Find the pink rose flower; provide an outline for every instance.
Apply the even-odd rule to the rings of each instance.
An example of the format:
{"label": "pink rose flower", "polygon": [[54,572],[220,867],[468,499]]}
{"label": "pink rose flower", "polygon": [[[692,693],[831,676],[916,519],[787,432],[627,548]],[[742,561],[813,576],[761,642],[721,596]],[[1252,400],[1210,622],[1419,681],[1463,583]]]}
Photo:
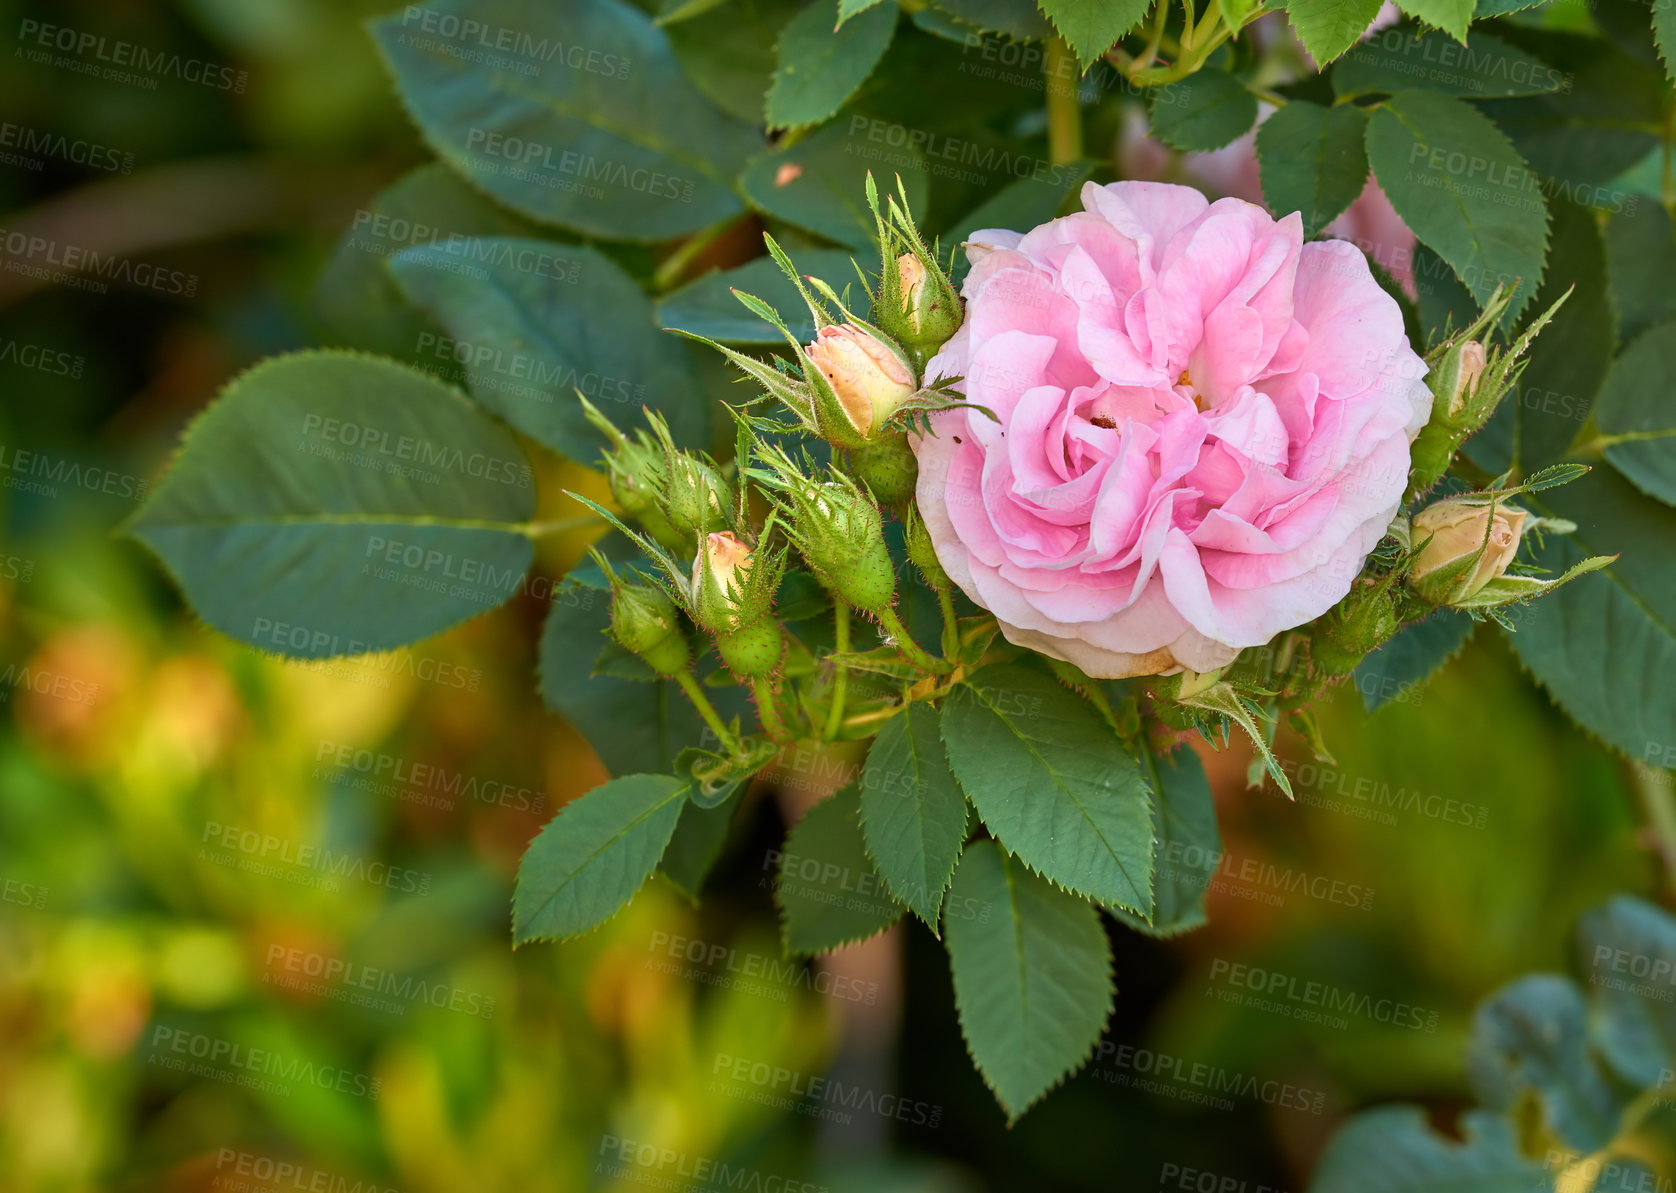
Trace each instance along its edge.
{"label": "pink rose flower", "polygon": [[1360,251],[1341,240],[1303,244],[1297,214],[1275,221],[1261,208],[1233,197],[1211,203],[1193,188],[1142,181],[1083,187],[1083,210],[1030,231],[978,231],[969,241],[966,322],[927,367],[927,378],[957,377],[968,400],[996,414],[957,408],[932,416],[933,434],[912,440],[921,467],[916,499],[941,564],[968,596],[996,615],[1009,641],[1074,663],[1096,678],[1213,669],[1328,610],[1344,596],[1396,511],[1406,484],[1410,444],[1430,413],[1425,365],[1407,343],[1398,306],[1374,281]]}

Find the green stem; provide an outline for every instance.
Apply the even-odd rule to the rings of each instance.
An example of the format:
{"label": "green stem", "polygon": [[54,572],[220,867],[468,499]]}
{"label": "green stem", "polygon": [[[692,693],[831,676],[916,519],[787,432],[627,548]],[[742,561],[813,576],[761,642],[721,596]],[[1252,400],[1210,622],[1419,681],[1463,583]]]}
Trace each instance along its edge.
{"label": "green stem", "polygon": [[953,659],[958,653],[960,644],[957,612],[954,605],[951,588],[945,584],[935,589],[943,619],[942,652],[946,659]]}
{"label": "green stem", "polygon": [[[841,661],[835,661],[835,671],[831,699],[822,736],[823,741],[834,740],[841,725],[846,697],[847,679],[847,665]],[[835,598],[835,652],[840,654],[850,651],[850,607],[844,600]]]}
{"label": "green stem", "polygon": [[601,526],[606,525],[605,520],[594,514],[588,514],[568,518],[545,520],[538,520],[516,525],[514,529],[525,536],[533,539],[596,525]]}
{"label": "green stem", "polygon": [[1062,37],[1055,36],[1046,43],[1044,66],[1048,127],[1049,156],[1052,164],[1068,164],[1080,159],[1083,151],[1082,125],[1079,94],[1080,72],[1075,54]]}
{"label": "green stem", "polygon": [[672,287],[680,278],[695,257],[702,252],[736,224],[741,217],[733,216],[718,222],[692,235],[674,250],[657,268],[653,276],[654,288],[660,293]]}
{"label": "green stem", "polygon": [[789,741],[792,736],[781,717],[776,703],[774,687],[766,677],[758,677],[752,681],[752,690],[758,706],[758,712],[765,730],[771,739],[778,741]]}
{"label": "green stem", "polygon": [[[1154,67],[1144,70],[1139,70],[1130,75],[1130,81],[1139,86],[1161,86],[1180,80],[1197,71],[1212,52],[1232,36],[1232,32],[1227,26],[1220,26],[1208,39],[1189,50],[1184,46],[1184,54],[1174,65],[1167,67]],[[1213,7],[1207,20],[1219,16],[1219,11]]]}
{"label": "green stem", "polygon": [[1165,34],[1168,14],[1170,7],[1169,0],[1157,0],[1155,7],[1154,25],[1150,39],[1141,57],[1135,61],[1131,69],[1135,71],[1143,70],[1151,66],[1156,60],[1160,44]]}
{"label": "green stem", "polygon": [[893,640],[902,653],[922,668],[932,672],[940,672],[947,669],[945,664],[922,649],[914,640],[893,606],[886,605],[877,615],[880,625]]}
{"label": "green stem", "polygon": [[695,707],[707,725],[716,735],[729,756],[740,754],[739,744],[725,726],[715,708],[690,671],[680,671],[673,677]]}
{"label": "green stem", "polygon": [[1648,829],[1654,840],[1664,866],[1666,886],[1672,893],[1676,893],[1676,798],[1671,790],[1672,776],[1670,772],[1655,769],[1643,763],[1631,762],[1629,766],[1631,781],[1641,801],[1646,815]]}

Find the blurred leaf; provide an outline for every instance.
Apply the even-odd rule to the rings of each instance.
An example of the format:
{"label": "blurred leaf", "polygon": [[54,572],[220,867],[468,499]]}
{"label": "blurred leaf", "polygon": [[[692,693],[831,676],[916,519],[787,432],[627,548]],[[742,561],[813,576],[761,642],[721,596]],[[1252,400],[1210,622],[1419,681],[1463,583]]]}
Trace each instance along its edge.
{"label": "blurred leaf", "polygon": [[[817,332],[812,318],[794,286],[771,257],[763,256],[735,269],[713,271],[665,295],[656,305],[657,323],[666,328],[676,328],[725,343],[784,345],[785,339],[777,329],[747,309],[732,292],[736,289],[761,299],[777,310],[800,341],[813,341]],[[851,252],[835,250],[807,250],[796,253],[795,262],[801,273],[823,278],[841,292],[846,284],[859,283]]]}
{"label": "blurred leaf", "polygon": [[1464,613],[1442,607],[1421,620],[1405,624],[1395,636],[1369,655],[1355,669],[1353,678],[1367,712],[1374,712],[1390,700],[1404,700],[1465,646],[1476,624]]}
{"label": "blurred leaf", "polygon": [[1446,1189],[1453,1193],[1552,1193],[1554,1174],[1522,1156],[1512,1126],[1488,1112],[1472,1111],[1461,1117],[1462,1142],[1440,1136],[1429,1127],[1425,1110],[1410,1105],[1376,1109],[1357,1116],[1332,1139],[1310,1186],[1311,1193],[1435,1193]]}
{"label": "blurred leaf", "polygon": [[1112,914],[1132,928],[1161,938],[1178,935],[1207,923],[1204,897],[1222,859],[1222,847],[1212,795],[1201,761],[1191,748],[1181,747],[1165,754],[1148,753],[1143,762],[1156,799],[1153,815],[1158,857],[1154,880],[1155,904],[1151,922],[1119,907]]}
{"label": "blurred leaf", "polygon": [[[888,148],[854,136],[845,121],[835,121],[787,148],[757,157],[748,166],[740,182],[748,198],[760,210],[863,253],[866,268],[878,269],[867,253],[877,245],[874,220],[866,204],[865,179],[871,171],[882,193],[895,193],[895,179],[900,176],[911,209],[924,212],[929,188],[923,155],[911,146]],[[839,277],[827,278],[840,290],[857,275],[847,267]],[[867,152],[872,149],[880,150],[877,157]]]}
{"label": "blurred leaf", "polygon": [[1631,342],[1654,324],[1676,316],[1676,287],[1669,284],[1676,275],[1676,237],[1669,214],[1657,203],[1633,199],[1629,205],[1606,216],[1603,229],[1609,289],[1617,330],[1617,342],[1621,345]]}
{"label": "blurred leaf", "polygon": [[865,81],[892,41],[898,14],[894,3],[869,9],[838,27],[838,11],[835,0],[816,0],[787,23],[777,43],[777,66],[765,101],[767,123],[774,128],[795,128],[820,123],[837,112]]}
{"label": "blurred leaf", "polygon": [[1519,99],[1486,100],[1482,109],[1510,139],[1524,160],[1542,174],[1562,184],[1548,188],[1546,193],[1592,205],[1601,202],[1594,189],[1634,165],[1658,144],[1664,104],[1664,81],[1656,70],[1635,60],[1607,41],[1577,34],[1513,27],[1497,27],[1506,39],[1540,58],[1569,79],[1571,85],[1565,91]]}
{"label": "blurred leaf", "polygon": [[1537,1095],[1543,1108],[1543,1121],[1568,1147],[1587,1153],[1601,1148],[1615,1136],[1621,1105],[1591,1057],[1583,1000],[1571,979],[1551,974],[1532,974],[1503,988],[1482,1003],[1476,1013],[1468,1063],[1476,1093],[1485,1105],[1512,1115],[1528,1095]]}
{"label": "blurred leaf", "polygon": [[726,0],[697,18],[665,27],[672,48],[683,69],[696,88],[729,115],[752,125],[762,124],[764,96],[770,84],[775,66],[775,44],[780,31],[801,8],[795,0]]}
{"label": "blurred leaf", "polygon": [[1075,53],[1084,71],[1103,56],[1113,45],[1142,21],[1151,7],[1151,0],[1039,0],[1040,10],[1047,16]]}
{"label": "blurred leaf", "polygon": [[[1470,325],[1480,310],[1479,302],[1466,289],[1446,262],[1424,244],[1416,244],[1412,258],[1417,297],[1417,308],[1426,343],[1431,346],[1441,342],[1446,325],[1457,330]],[[1468,439],[1468,454],[1473,455],[1473,440]]]}
{"label": "blurred leaf", "polygon": [[953,881],[943,925],[962,1031],[974,1061],[1011,1121],[1016,1121],[1038,1099],[1086,1061],[1100,1037],[1114,1001],[1111,950],[1096,908],[1059,890],[985,839],[968,847]]}
{"label": "blurred leaf", "polygon": [[1355,45],[1381,10],[1384,0],[1285,0],[1285,8],[1292,28],[1309,54],[1321,68]]}
{"label": "blurred leaf", "polygon": [[890,892],[936,932],[941,902],[953,875],[965,838],[968,813],[966,800],[950,770],[939,733],[939,713],[923,702],[914,702],[886,723],[870,748],[860,786],[860,822],[867,851]]}
{"label": "blurred leaf", "polygon": [[1562,72],[1484,32],[1473,32],[1464,46],[1442,30],[1420,31],[1404,27],[1381,31],[1348,52],[1332,69],[1333,92],[1340,99],[1375,93],[1393,93],[1416,87],[1445,94],[1475,98],[1521,96],[1558,91],[1568,83]]}
{"label": "blurred leaf", "polygon": [[1149,792],[1139,767],[1095,710],[1049,677],[1019,664],[998,664],[981,669],[953,691],[945,703],[941,731],[951,766],[968,798],[996,838],[1027,865],[1060,886],[1101,903],[1128,908],[1145,917],[1153,911],[1153,828]]}
{"label": "blurred leaf", "polygon": [[1535,560],[1556,575],[1590,555],[1623,552],[1622,557],[1601,573],[1578,580],[1517,610],[1517,631],[1507,637],[1519,656],[1572,719],[1629,757],[1642,759],[1650,748],[1676,742],[1676,582],[1672,578],[1673,559],[1668,551],[1650,548],[1651,544],[1676,542],[1676,511],[1640,494],[1611,469],[1598,468],[1582,480],[1543,494],[1536,504],[1546,512],[1574,521],[1579,529],[1572,535],[1548,535]]}
{"label": "blurred leaf", "polygon": [[1403,221],[1452,268],[1481,304],[1498,285],[1519,284],[1505,318],[1514,319],[1540,284],[1547,244],[1547,212],[1526,165],[1501,133],[1475,109],[1463,101],[1428,91],[1401,91],[1371,114],[1367,132],[1368,156],[1378,182]]}
{"label": "blurred leaf", "polygon": [[388,259],[406,249],[437,242],[454,260],[460,260],[461,238],[484,236],[525,236],[534,234],[535,226],[490,201],[441,164],[434,162],[415,168],[358,210],[315,285],[314,305],[333,332],[355,347],[412,361],[437,339],[436,325],[408,303],[386,267]]}
{"label": "blurred leaf", "polygon": [[859,819],[859,792],[853,783],[812,807],[787,835],[782,854],[776,898],[781,910],[783,943],[787,955],[802,956],[825,953],[875,935],[896,921],[904,908],[891,898],[865,850]]}
{"label": "blurred leaf", "polygon": [[1206,151],[1218,149],[1232,142],[1252,128],[1257,116],[1257,98],[1243,85],[1223,71],[1208,67],[1183,80],[1153,89],[1149,94],[1150,134],[1166,144],[1183,151]]}
{"label": "blurred leaf", "polygon": [[636,774],[613,779],[566,805],[531,842],[518,867],[513,906],[514,944],[543,940],[563,940],[585,933],[614,916],[637,892],[654,871],[676,827],[686,793],[686,783],[672,776]]}
{"label": "blurred leaf", "polygon": [[1641,899],[1622,895],[1584,916],[1577,937],[1579,967],[1587,974],[1595,1006],[1593,1022],[1597,1043],[1607,1061],[1624,1080],[1644,1089],[1668,1085],[1670,1072],[1676,1071],[1676,1000],[1670,996],[1676,984],[1676,922],[1667,911]]}
{"label": "blurred leaf", "polygon": [[652,685],[607,675],[589,675],[594,661],[608,641],[604,635],[610,619],[609,594],[602,579],[572,574],[557,587],[542,633],[539,649],[539,685],[543,701],[583,734],[612,775],[620,775],[653,766],[670,767],[682,748],[702,740],[706,730],[698,714],[672,681],[660,680]]}
{"label": "blurred leaf", "polygon": [[1676,376],[1676,320],[1669,320],[1648,329],[1616,359],[1602,389],[1594,414],[1598,428],[1606,442],[1605,457],[1642,491],[1669,504],[1676,504],[1676,404],[1671,401],[1672,378]]}
{"label": "blurred leaf", "polygon": [[458,347],[471,391],[478,401],[545,446],[579,462],[589,462],[606,441],[587,421],[575,394],[578,389],[617,422],[646,405],[665,414],[677,443],[693,446],[709,442],[709,403],[693,381],[689,348],[655,326],[652,304],[619,266],[593,249],[522,238],[491,238],[467,243],[464,250],[477,265],[469,273],[457,271],[457,260],[440,246],[408,249],[391,261],[391,270],[410,301],[432,314],[449,332]]}
{"label": "blurred leaf", "polygon": [[[621,0],[569,0],[561,7],[538,0],[440,0],[426,11],[459,17],[465,27],[515,29],[538,48],[525,55],[482,55],[467,35],[453,45],[447,36],[411,30],[400,13],[377,20],[371,26],[410,114],[440,158],[491,195],[530,217],[605,238],[651,240],[686,234],[737,214],[742,208],[731,182],[744,158],[760,144],[757,133],[718,112],[686,81],[663,33],[646,15]],[[577,67],[567,53],[537,52],[550,47],[590,47]]]}
{"label": "blurred leaf", "polygon": [[1349,103],[1327,108],[1297,99],[1277,111],[1259,128],[1256,143],[1264,197],[1272,212],[1280,216],[1300,210],[1305,240],[1312,238],[1347,209],[1361,193],[1367,181],[1369,169],[1363,142],[1367,120],[1366,111]]}
{"label": "blurred leaf", "polygon": [[501,604],[517,590],[533,557],[526,535],[493,525],[525,522],[534,514],[535,492],[528,464],[514,439],[453,389],[416,370],[381,359],[338,351],[275,357],[238,376],[187,430],[172,468],[124,529],[158,554],[202,619],[235,639],[295,657],[316,658],[384,650],[422,639]]}
{"label": "blurred leaf", "polygon": [[1033,0],[931,0],[934,9],[948,15],[973,31],[997,34],[1016,41],[1042,41],[1053,35],[1053,28]]}

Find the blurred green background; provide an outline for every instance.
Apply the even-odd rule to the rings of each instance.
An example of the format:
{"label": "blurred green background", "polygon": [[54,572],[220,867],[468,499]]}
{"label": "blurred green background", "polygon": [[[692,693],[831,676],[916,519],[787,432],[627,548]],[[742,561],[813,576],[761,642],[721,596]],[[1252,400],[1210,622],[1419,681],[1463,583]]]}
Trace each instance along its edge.
{"label": "blurred green background", "polygon": [[[795,812],[834,784],[845,759],[801,759],[756,788],[701,908],[656,880],[609,926],[578,943],[510,950],[511,877],[525,842],[559,807],[605,777],[595,757],[534,694],[541,590],[411,651],[309,666],[270,659],[197,626],[144,552],[114,535],[191,417],[233,373],[267,354],[320,341],[309,291],[333,244],[367,199],[423,157],[359,24],[384,5],[354,0],[64,0],[0,8],[13,51],[0,60],[0,261],[0,1190],[582,1190],[587,1189],[1144,1190],[1301,1188],[1333,1127],[1352,1109],[1402,1096],[1449,1112],[1468,1102],[1461,1049],[1475,1000],[1521,972],[1564,968],[1577,914],[1617,890],[1664,898],[1662,865],[1641,838],[1641,799],[1668,796],[1568,725],[1487,630],[1434,681],[1368,717],[1348,687],[1323,712],[1337,766],[1318,765],[1285,739],[1299,800],[1244,787],[1244,754],[1209,755],[1227,845],[1206,928],[1170,943],[1113,930],[1120,998],[1092,1064],[1010,1130],[964,1054],[942,950],[913,924],[812,967],[780,963],[766,861]],[[206,63],[228,87],[165,75],[143,83],[93,78],[18,53],[29,20]],[[14,233],[111,253],[192,279],[189,293],[117,280],[102,293],[20,270]],[[1364,993],[1387,1013],[1300,1018],[1295,1000],[1252,997],[1255,987],[1316,983]],[[584,544],[545,542],[537,574],[558,577]],[[542,486],[598,484],[569,466]]]}

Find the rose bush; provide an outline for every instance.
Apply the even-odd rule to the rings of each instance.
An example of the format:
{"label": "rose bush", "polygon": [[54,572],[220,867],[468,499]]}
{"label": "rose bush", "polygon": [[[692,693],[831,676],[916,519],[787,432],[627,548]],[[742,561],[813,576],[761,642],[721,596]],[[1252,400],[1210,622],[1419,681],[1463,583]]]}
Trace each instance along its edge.
{"label": "rose bush", "polygon": [[966,322],[927,367],[927,378],[956,377],[971,406],[932,415],[932,433],[913,440],[920,467],[917,501],[942,566],[967,595],[996,615],[1008,640],[1074,663],[1097,678],[1214,669],[1285,630],[1313,620],[1341,600],[1400,505],[1408,474],[1409,446],[1431,410],[1424,363],[1407,342],[1399,306],[1375,281],[1360,250],[1340,240],[1304,244],[1297,214],[1278,220],[1242,199],[1208,200],[1192,187],[1120,181],[1083,188],[1083,210],[1027,232],[983,231],[970,238]]}

